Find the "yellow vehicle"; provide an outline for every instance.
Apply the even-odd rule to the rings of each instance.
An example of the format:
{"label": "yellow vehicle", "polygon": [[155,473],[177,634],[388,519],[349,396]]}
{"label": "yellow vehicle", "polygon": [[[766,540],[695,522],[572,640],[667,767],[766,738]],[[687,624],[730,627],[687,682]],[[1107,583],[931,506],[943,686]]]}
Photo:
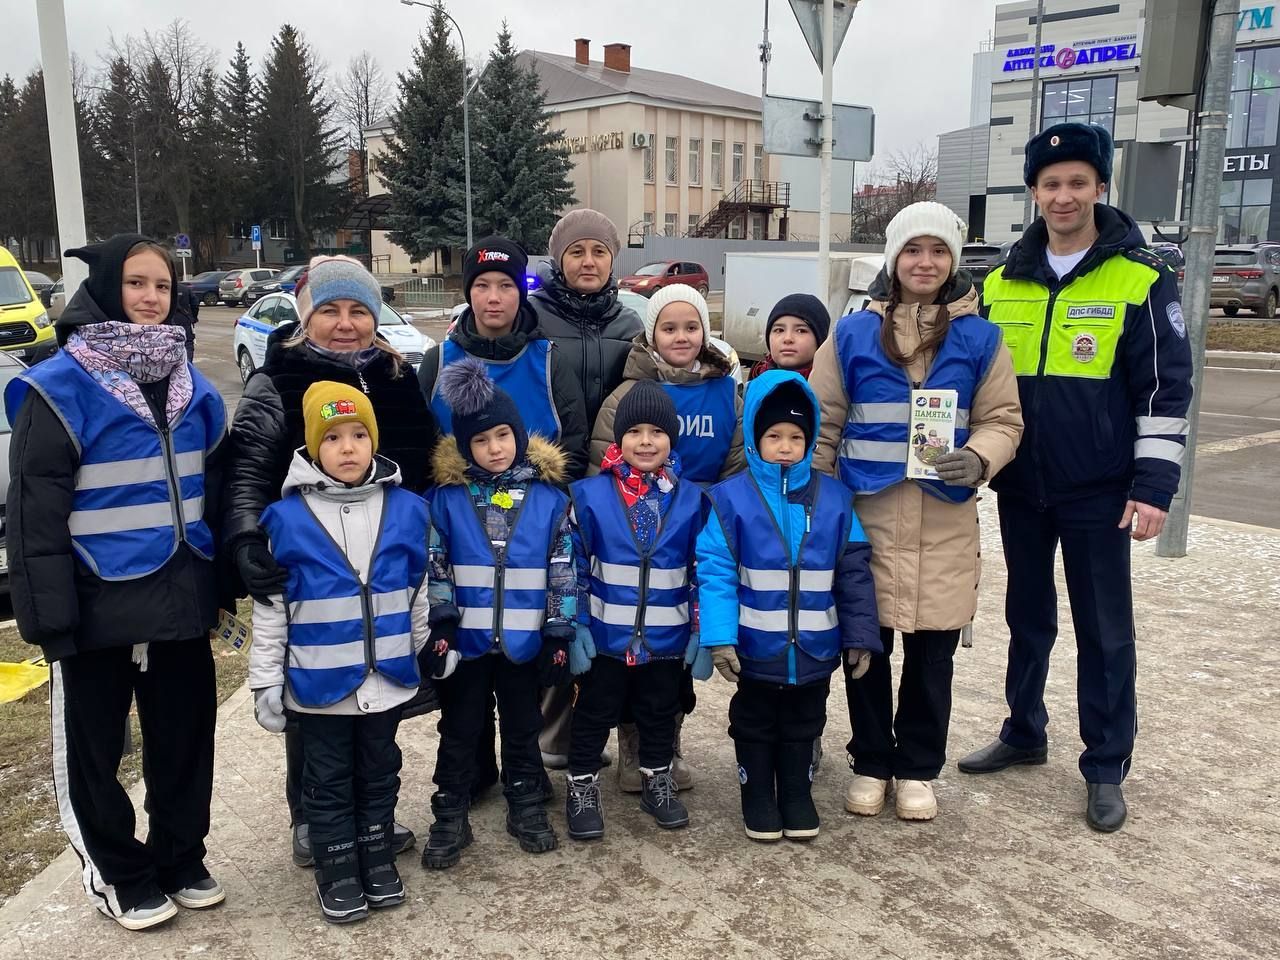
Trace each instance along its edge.
{"label": "yellow vehicle", "polygon": [[13,256],[0,246],[0,350],[20,356],[29,365],[48,357],[56,348],[55,330],[45,308]]}

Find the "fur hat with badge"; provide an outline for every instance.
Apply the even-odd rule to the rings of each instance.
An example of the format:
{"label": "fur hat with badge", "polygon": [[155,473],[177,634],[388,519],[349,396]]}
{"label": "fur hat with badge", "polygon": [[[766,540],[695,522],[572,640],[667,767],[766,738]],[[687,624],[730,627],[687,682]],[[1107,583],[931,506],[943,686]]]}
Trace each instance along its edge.
{"label": "fur hat with badge", "polygon": [[951,255],[950,276],[954,276],[959,266],[961,252],[967,231],[967,224],[946,206],[935,201],[921,201],[909,205],[898,212],[886,227],[885,268],[889,278],[896,278],[896,260],[908,242],[921,237],[935,237],[945,243]]}
{"label": "fur hat with badge", "polygon": [[494,235],[478,240],[463,256],[463,285],[464,297],[469,305],[472,285],[480,275],[489,272],[497,272],[507,275],[516,284],[522,308],[527,301],[527,254],[521,245],[509,239]]}
{"label": "fur hat with badge", "polygon": [[363,392],[353,386],[333,381],[316,381],[304,393],[302,404],[305,443],[308,454],[313,461],[318,460],[319,450],[325,434],[331,427],[348,422],[358,422],[364,425],[370,437],[373,453],[377,452],[379,441],[378,425],[371,402]]}
{"label": "fur hat with badge", "polygon": [[515,463],[520,463],[525,457],[529,437],[515,401],[491,379],[484,363],[477,358],[468,356],[446,366],[439,376],[440,396],[450,408],[454,435],[459,451],[469,464],[476,465],[471,452],[471,441],[477,435],[504,424],[510,427],[516,439]]}
{"label": "fur hat with badge", "polygon": [[1039,173],[1045,167],[1059,162],[1082,161],[1094,167],[1102,183],[1109,183],[1111,178],[1114,147],[1111,134],[1102,126],[1076,122],[1066,122],[1050,126],[1026,143],[1024,158],[1024,181],[1028,187],[1034,187]]}

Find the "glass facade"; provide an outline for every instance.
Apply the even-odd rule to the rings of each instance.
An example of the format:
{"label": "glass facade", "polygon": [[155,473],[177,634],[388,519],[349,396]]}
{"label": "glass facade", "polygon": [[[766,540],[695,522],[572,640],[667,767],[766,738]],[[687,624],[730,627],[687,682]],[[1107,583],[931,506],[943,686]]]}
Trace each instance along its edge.
{"label": "glass facade", "polygon": [[1115,76],[1088,77],[1044,83],[1042,91],[1041,130],[1062,122],[1092,123],[1105,127],[1114,137],[1114,124],[1117,80]]}
{"label": "glass facade", "polygon": [[1228,244],[1249,244],[1268,239],[1271,203],[1273,190],[1273,180],[1263,179],[1224,181],[1221,187],[1218,242]]}
{"label": "glass facade", "polygon": [[1280,120],[1280,46],[1237,50],[1233,66],[1227,148],[1268,147],[1277,145],[1277,127]]}

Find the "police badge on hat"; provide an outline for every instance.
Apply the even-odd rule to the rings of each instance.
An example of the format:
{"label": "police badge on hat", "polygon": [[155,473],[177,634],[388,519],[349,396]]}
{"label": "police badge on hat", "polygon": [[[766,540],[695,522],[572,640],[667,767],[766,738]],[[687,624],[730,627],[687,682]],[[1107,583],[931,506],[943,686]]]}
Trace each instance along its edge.
{"label": "police badge on hat", "polygon": [[1093,334],[1085,333],[1079,333],[1072,340],[1072,356],[1077,362],[1084,363],[1092,362],[1097,354],[1097,339]]}

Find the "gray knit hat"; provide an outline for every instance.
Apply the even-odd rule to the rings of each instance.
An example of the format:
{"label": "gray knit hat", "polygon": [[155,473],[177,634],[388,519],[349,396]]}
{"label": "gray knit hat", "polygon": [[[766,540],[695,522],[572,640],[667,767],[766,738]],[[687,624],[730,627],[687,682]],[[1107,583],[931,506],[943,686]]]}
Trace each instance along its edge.
{"label": "gray knit hat", "polygon": [[553,229],[548,242],[548,251],[557,269],[561,269],[561,261],[566,250],[575,242],[586,239],[598,240],[608,248],[615,259],[620,249],[620,239],[616,228],[612,221],[602,213],[588,208],[580,208],[563,215]]}
{"label": "gray knit hat", "polygon": [[320,306],[341,299],[353,300],[365,306],[376,320],[381,310],[381,291],[377,282],[364,266],[352,258],[344,256],[316,256],[309,264],[306,284],[298,298],[298,310],[302,329],[306,328],[311,314]]}

